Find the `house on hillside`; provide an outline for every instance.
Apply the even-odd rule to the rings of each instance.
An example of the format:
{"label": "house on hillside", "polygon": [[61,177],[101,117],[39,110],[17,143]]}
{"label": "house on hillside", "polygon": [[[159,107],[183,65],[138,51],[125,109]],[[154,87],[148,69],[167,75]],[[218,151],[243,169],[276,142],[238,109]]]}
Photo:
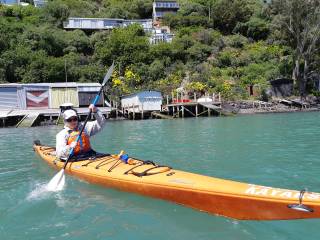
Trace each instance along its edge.
{"label": "house on hillside", "polygon": [[40,7],[38,8],[43,7],[44,7],[47,2],[47,0],[33,0],[34,6],[36,7]]}
{"label": "house on hillside", "polygon": [[8,5],[9,6],[13,5],[28,6],[29,4],[29,3],[18,0],[0,0],[0,4]]}
{"label": "house on hillside", "polygon": [[85,18],[71,17],[69,18],[63,22],[63,27],[66,29],[72,29],[93,30],[109,30],[120,27],[126,27],[133,24],[138,24],[142,26],[145,32],[150,32],[152,28],[152,19],[146,19],[130,20],[111,18]]}
{"label": "house on hillside", "polygon": [[11,5],[20,4],[20,0],[0,0],[0,4]]}
{"label": "house on hillside", "polygon": [[174,14],[178,11],[180,7],[176,0],[154,0],[153,5],[153,21],[155,22],[163,18],[164,15],[168,13],[172,13]]}
{"label": "house on hillside", "polygon": [[174,37],[174,34],[169,33],[164,29],[154,29],[153,33],[149,39],[150,43],[152,44],[156,44],[162,42],[164,42],[171,43]]}
{"label": "house on hillside", "polygon": [[143,19],[127,20],[123,19],[103,18],[81,18],[71,17],[66,20],[68,21],[63,22],[64,29],[71,29],[94,30],[110,30],[115,28],[126,27],[133,24],[137,24],[141,25],[146,33],[150,34],[149,40],[151,44],[156,44],[160,42],[172,42],[174,35],[170,33],[170,29],[165,27],[159,28],[154,28],[153,25],[152,19]]}

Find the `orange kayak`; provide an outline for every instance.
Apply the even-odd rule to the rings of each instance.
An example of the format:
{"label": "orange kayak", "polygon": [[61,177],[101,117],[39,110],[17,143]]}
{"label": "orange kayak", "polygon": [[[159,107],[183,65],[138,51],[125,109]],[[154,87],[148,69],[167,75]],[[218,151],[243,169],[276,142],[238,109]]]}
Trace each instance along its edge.
{"label": "orange kayak", "polygon": [[[159,166],[149,161],[144,161],[137,159],[130,159],[129,164],[124,163],[117,155],[99,155],[94,158],[78,160],[68,163],[65,172],[76,177],[87,181],[94,184],[151,197],[166,200],[212,214],[220,215],[236,219],[247,220],[282,220],[297,219],[320,218],[320,193],[291,190],[268,187],[210,177],[172,169],[166,166]],[[56,169],[61,169],[65,163],[56,158],[54,148],[37,144],[33,146],[34,150],[43,160]]]}

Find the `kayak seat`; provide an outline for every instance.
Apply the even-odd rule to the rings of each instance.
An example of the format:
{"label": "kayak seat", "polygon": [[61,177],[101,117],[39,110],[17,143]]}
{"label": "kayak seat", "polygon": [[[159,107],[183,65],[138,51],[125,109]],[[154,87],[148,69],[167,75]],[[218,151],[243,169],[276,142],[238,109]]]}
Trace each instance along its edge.
{"label": "kayak seat", "polygon": [[[90,150],[90,151],[84,154],[79,155],[75,156],[73,156],[68,160],[71,162],[83,161],[88,160],[94,160],[98,158],[106,157],[111,155],[107,153],[100,153],[93,150]],[[65,158],[61,158],[59,159],[61,162],[65,162],[66,160]]]}

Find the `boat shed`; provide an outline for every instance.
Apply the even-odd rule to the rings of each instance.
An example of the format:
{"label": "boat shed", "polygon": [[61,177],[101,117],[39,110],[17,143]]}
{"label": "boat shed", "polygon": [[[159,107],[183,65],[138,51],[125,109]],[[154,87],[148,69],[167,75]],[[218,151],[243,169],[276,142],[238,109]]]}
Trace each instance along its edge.
{"label": "boat shed", "polygon": [[[23,107],[23,96],[21,96],[21,86],[18,84],[12,83],[10,84],[0,84],[0,109],[18,109]],[[18,93],[19,90],[19,95]]]}
{"label": "boat shed", "polygon": [[[54,108],[58,109],[60,105],[67,102],[72,103],[74,107],[88,106],[93,100],[93,99],[100,89],[101,84],[97,83],[79,83],[72,82],[68,83],[42,83],[20,84],[13,83],[9,84],[0,84],[0,109],[24,109],[47,108]],[[102,95],[97,105],[99,106],[103,106],[104,99]]]}
{"label": "boat shed", "polygon": [[144,91],[140,92],[124,96],[121,97],[121,105],[123,109],[127,109],[129,112],[133,112],[138,113],[149,111],[161,111],[162,101],[162,96],[160,92],[156,91]]}
{"label": "boat shed", "polygon": [[[99,91],[101,87],[101,84],[97,83],[78,83],[78,90],[79,106],[82,107],[86,107],[92,103],[95,97]],[[99,106],[103,106],[103,97],[102,94],[97,104],[95,105]]]}
{"label": "boat shed", "polygon": [[50,100],[49,95],[50,89],[48,84],[44,84],[39,83],[35,84],[23,84],[19,87],[18,96],[21,102],[21,109],[42,108],[49,108],[49,102]]}

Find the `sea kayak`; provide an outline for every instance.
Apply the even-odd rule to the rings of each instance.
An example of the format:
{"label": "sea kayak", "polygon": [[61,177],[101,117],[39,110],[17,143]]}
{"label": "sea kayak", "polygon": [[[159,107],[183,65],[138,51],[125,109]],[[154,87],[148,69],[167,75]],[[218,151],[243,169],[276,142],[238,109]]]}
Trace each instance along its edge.
{"label": "sea kayak", "polygon": [[[173,169],[167,166],[160,166],[150,161],[144,161],[134,158],[130,158],[129,164],[122,161],[118,155],[100,154],[94,157],[75,160],[68,163],[65,170],[66,173],[94,184],[151,197],[166,200],[212,214],[228,217],[241,220],[280,220],[299,219],[320,218],[320,193],[282,189],[263,186],[227,180],[201,175]],[[65,163],[55,157],[55,148],[38,144],[33,145],[34,150],[43,160],[56,169],[61,169]]]}

